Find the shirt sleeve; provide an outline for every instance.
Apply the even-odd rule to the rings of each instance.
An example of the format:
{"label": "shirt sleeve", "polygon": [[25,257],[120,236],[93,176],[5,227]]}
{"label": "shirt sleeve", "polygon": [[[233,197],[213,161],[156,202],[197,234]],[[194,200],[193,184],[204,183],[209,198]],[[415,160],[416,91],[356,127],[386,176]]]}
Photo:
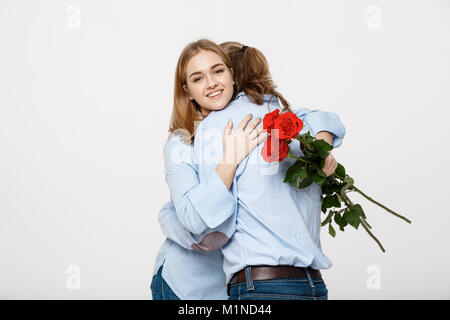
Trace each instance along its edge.
{"label": "shirt sleeve", "polygon": [[184,143],[178,135],[170,138],[166,144],[164,149],[165,171],[165,176],[169,189],[176,214],[181,224],[189,231],[195,234],[201,234],[209,228],[215,228],[226,221],[231,217],[235,209],[235,199],[214,170],[200,182],[197,172],[197,168],[193,161],[192,145]]}
{"label": "shirt sleeve", "polygon": [[330,112],[323,111],[317,110],[313,110],[306,108],[300,108],[293,111],[304,123],[304,126],[300,134],[302,134],[308,131],[315,137],[319,131],[328,131],[334,135],[333,140],[333,147],[336,148],[340,146],[345,135],[346,131],[345,127],[337,114]]}
{"label": "shirt sleeve", "polygon": [[180,222],[176,214],[172,201],[169,201],[162,207],[158,214],[158,221],[164,236],[180,245],[186,249],[191,249],[192,245],[196,243],[196,239],[195,239],[193,234],[188,231]]}
{"label": "shirt sleeve", "polygon": [[222,225],[215,229],[207,229],[202,234],[196,235],[188,231],[180,222],[178,218],[172,201],[169,201],[162,207],[158,214],[158,220],[164,236],[186,249],[205,252],[209,252],[220,249],[224,245],[227,243],[233,234],[236,228],[236,223],[232,216]]}

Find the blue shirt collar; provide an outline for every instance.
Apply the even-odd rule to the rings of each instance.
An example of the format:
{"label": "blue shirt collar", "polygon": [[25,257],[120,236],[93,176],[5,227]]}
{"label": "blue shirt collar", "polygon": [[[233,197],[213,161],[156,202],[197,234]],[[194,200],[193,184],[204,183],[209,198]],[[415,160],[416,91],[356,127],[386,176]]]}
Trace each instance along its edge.
{"label": "blue shirt collar", "polygon": [[[268,102],[270,101],[275,104],[278,104],[278,98],[272,95],[266,94],[264,96],[264,102]],[[236,100],[240,99],[247,101],[250,101],[250,98],[245,94],[246,93],[242,91],[238,93],[238,94],[234,100],[234,101],[238,101]]]}

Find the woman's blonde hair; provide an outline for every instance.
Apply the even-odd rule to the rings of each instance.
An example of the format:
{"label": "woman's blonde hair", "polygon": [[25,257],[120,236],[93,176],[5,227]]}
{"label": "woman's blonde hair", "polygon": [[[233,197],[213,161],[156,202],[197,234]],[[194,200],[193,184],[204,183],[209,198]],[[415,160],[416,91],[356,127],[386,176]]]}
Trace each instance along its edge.
{"label": "woman's blonde hair", "polygon": [[269,67],[266,58],[262,52],[255,48],[245,46],[238,42],[225,42],[219,45],[230,59],[232,63],[236,91],[233,99],[240,92],[244,91],[246,95],[250,97],[251,101],[256,104],[261,105],[264,103],[264,94],[268,94],[278,98],[283,106],[282,112],[291,111],[288,101],[276,90],[276,86],[273,81],[269,71]]}
{"label": "woman's blonde hair", "polygon": [[171,133],[176,131],[182,134],[184,142],[191,143],[195,134],[196,128],[195,124],[197,124],[202,120],[200,107],[196,101],[190,99],[188,94],[184,88],[186,84],[186,71],[187,65],[191,59],[193,57],[202,50],[211,51],[220,56],[226,66],[232,71],[232,64],[229,58],[223,50],[218,45],[211,41],[206,39],[202,39],[197,41],[190,43],[185,47],[180,56],[176,68],[174,88],[174,102],[169,131]]}

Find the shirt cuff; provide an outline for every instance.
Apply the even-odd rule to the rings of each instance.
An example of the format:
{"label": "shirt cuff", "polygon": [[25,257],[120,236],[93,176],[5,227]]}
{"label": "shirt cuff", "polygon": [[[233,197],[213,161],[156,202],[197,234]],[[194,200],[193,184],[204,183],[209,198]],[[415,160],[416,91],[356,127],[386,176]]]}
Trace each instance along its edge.
{"label": "shirt cuff", "polygon": [[340,146],[342,142],[345,135],[345,127],[340,120],[337,114],[329,112],[314,112],[308,115],[308,121],[312,136],[316,136],[318,132],[323,131],[328,131],[334,135],[333,140],[333,148],[336,148]]}
{"label": "shirt cuff", "polygon": [[195,208],[202,219],[209,228],[215,228],[224,222],[233,214],[235,206],[234,205],[234,199],[230,192],[220,178],[215,170],[214,170],[207,179],[206,183],[202,183],[196,188],[190,192],[188,196],[191,203]]}

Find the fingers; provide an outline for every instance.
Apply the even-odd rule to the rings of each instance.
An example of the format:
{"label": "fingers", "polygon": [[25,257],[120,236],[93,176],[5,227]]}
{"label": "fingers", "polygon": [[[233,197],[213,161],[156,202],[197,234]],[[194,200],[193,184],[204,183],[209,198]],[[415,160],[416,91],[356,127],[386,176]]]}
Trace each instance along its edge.
{"label": "fingers", "polygon": [[335,166],[333,166],[333,174],[337,168],[338,164],[337,161]]}
{"label": "fingers", "polygon": [[248,125],[244,131],[247,135],[251,134],[258,125],[259,123],[260,125],[261,120],[260,118],[256,118],[249,124]]}
{"label": "fingers", "polygon": [[223,137],[224,141],[224,149],[229,150],[230,156],[233,156],[237,163],[241,161],[262,142],[269,136],[262,126],[257,127],[262,121],[259,117],[250,122],[253,116],[252,114],[248,114],[240,123],[238,127],[232,132],[232,123],[228,123],[224,131]]}
{"label": "fingers", "polygon": [[233,124],[232,120],[230,119],[224,130],[224,131],[223,135],[225,136],[226,135],[230,135],[232,130]]}
{"label": "fingers", "polygon": [[337,167],[338,164],[334,157],[330,153],[328,157],[325,159],[325,163],[323,169],[322,169],[325,173],[328,176],[332,175],[335,171]]}
{"label": "fingers", "polygon": [[261,134],[264,130],[263,126],[258,127],[256,130],[251,131],[250,135],[249,133],[248,135],[250,139],[251,140],[255,139],[259,136],[261,135]]}
{"label": "fingers", "polygon": [[255,147],[261,143],[268,137],[268,133],[261,127],[259,128],[253,132],[251,134],[255,136],[250,140],[250,151],[254,149]]}
{"label": "fingers", "polygon": [[238,127],[239,130],[244,130],[246,126],[253,116],[251,115],[253,114],[248,114],[241,122]]}
{"label": "fingers", "polygon": [[244,131],[245,134],[250,135],[257,126],[261,123],[261,119],[259,118],[254,119],[249,125],[249,122],[253,116],[252,114],[248,114],[248,115],[244,117],[244,118],[240,123],[237,129],[240,130]]}
{"label": "fingers", "polygon": [[331,175],[335,172],[337,165],[336,167],[327,169],[328,170],[323,170],[325,173],[327,177]]}
{"label": "fingers", "polygon": [[261,133],[256,140],[257,140],[257,144],[259,144],[263,142],[268,136],[268,133],[264,131],[262,130],[264,129],[261,129]]}

